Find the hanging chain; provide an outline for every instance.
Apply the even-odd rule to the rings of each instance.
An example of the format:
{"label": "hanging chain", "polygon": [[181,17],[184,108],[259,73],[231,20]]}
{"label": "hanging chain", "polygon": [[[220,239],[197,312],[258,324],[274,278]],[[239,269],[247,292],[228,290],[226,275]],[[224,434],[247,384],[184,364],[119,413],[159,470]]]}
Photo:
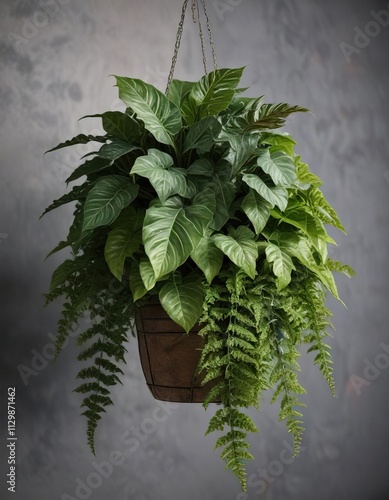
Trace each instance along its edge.
{"label": "hanging chain", "polygon": [[[184,5],[183,3],[181,18],[178,28],[173,58],[172,57],[172,62],[165,93],[167,96],[170,85],[173,79],[176,64],[181,43],[186,12],[189,0],[184,0]],[[198,23],[202,54],[203,58],[203,63],[205,74],[207,74],[207,63],[204,38],[204,35],[201,23],[200,15],[199,0],[191,0],[192,2],[191,9],[192,7],[192,18],[194,23]],[[206,20],[208,35],[212,53],[214,69],[217,69],[217,63],[214,43],[212,35],[211,27],[205,0],[201,0],[204,13]],[[197,20],[196,17],[196,9],[197,11]]]}
{"label": "hanging chain", "polygon": [[183,5],[181,18],[178,29],[176,38],[176,42],[170,71],[167,85],[165,93],[167,96],[171,82],[173,80],[174,72],[180,47],[183,30],[183,26],[184,24],[186,11],[189,0],[185,0]]}
{"label": "hanging chain", "polygon": [[[192,10],[193,18],[194,23],[198,22],[200,39],[201,43],[202,56],[203,64],[205,74],[206,76],[208,72],[207,69],[207,62],[205,48],[204,38],[201,21],[200,16],[200,12],[198,0],[193,0],[192,6]],[[197,10],[197,22],[196,19],[195,14],[195,10]]]}
{"label": "hanging chain", "polygon": [[202,0],[202,2],[204,13],[206,19],[208,32],[211,49],[212,53],[214,69],[218,69],[215,48],[212,34],[210,21],[207,10],[205,0]]}

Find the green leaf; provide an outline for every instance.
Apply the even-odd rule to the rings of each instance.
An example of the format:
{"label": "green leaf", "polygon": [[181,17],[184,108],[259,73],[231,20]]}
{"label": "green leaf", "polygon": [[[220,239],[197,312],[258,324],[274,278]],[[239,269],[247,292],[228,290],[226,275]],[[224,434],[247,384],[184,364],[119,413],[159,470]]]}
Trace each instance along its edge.
{"label": "green leaf", "polygon": [[105,136],[96,136],[80,134],[79,135],[47,151],[46,152],[45,154],[51,152],[64,148],[75,145],[82,144],[86,144],[90,142],[98,142],[103,143],[107,141],[109,137]]}
{"label": "green leaf", "polygon": [[310,243],[306,238],[302,237],[295,233],[292,233],[275,231],[269,238],[271,240],[275,240],[280,248],[281,248],[293,257],[297,258],[302,264],[312,271],[332,294],[336,298],[340,300],[339,297],[335,281],[331,271],[324,265],[318,265],[314,257]]}
{"label": "green leaf", "polygon": [[301,230],[311,241],[317,250],[321,255],[323,261],[325,261],[327,257],[327,245],[326,243],[330,241],[327,233],[319,221],[318,221],[303,208],[297,208],[292,210],[288,210],[283,214],[273,214],[280,218],[282,222],[289,224]]}
{"label": "green leaf", "polygon": [[57,268],[53,273],[50,286],[50,292],[56,288],[61,285],[67,280],[74,270],[75,263],[73,260],[67,259],[59,266]]}
{"label": "green leaf", "polygon": [[173,321],[183,327],[187,333],[189,332],[199,319],[202,313],[203,299],[204,292],[202,282],[200,277],[193,273],[182,279],[180,272],[175,272],[171,278],[162,288],[159,294],[159,298],[162,306]]}
{"label": "green leaf", "polygon": [[155,285],[157,281],[153,268],[151,264],[151,263],[147,257],[145,257],[141,259],[139,266],[140,275],[143,283],[146,290],[149,291],[154,288]]}
{"label": "green leaf", "polygon": [[232,171],[231,173],[232,177],[238,174],[243,166],[249,161],[258,145],[258,135],[254,133],[248,134],[230,134],[228,140],[230,147],[226,160],[230,163],[232,167]]}
{"label": "green leaf", "polygon": [[333,207],[329,203],[326,199],[323,193],[317,188],[309,188],[308,196],[311,206],[314,211],[316,216],[326,224],[330,224],[345,233],[346,231],[340,220],[339,216]]}
{"label": "green leaf", "polygon": [[193,176],[208,177],[213,177],[214,173],[214,169],[213,165],[211,161],[205,158],[195,160],[188,168],[187,171],[187,175]]}
{"label": "green leaf", "polygon": [[122,77],[116,77],[119,94],[120,99],[136,113],[138,118],[143,121],[146,129],[150,131],[159,142],[175,147],[175,145],[173,137],[179,132],[182,126],[181,115],[179,110],[176,105],[169,100],[165,95],[153,86],[137,79],[133,79]]}
{"label": "green leaf", "polygon": [[249,276],[254,280],[256,273],[256,261],[258,257],[258,251],[254,234],[251,230],[244,226],[241,226],[236,229],[231,228],[228,236],[221,234],[216,234],[211,237],[217,248],[219,248],[224,254],[228,256],[230,260],[245,272]]}
{"label": "green leaf", "polygon": [[294,139],[289,133],[285,132],[271,133],[273,132],[266,132],[261,135],[261,143],[270,145],[271,152],[282,151],[289,156],[294,157],[294,147],[297,143]]}
{"label": "green leaf", "polygon": [[[189,115],[193,122],[208,116],[212,116],[217,114],[228,107],[235,94],[235,90],[241,78],[244,67],[237,69],[224,69],[216,70],[203,77],[199,82],[195,83],[187,99],[190,105]],[[194,108],[197,116],[192,115]],[[184,111],[188,111],[187,107]]]}
{"label": "green leaf", "polygon": [[285,252],[281,248],[274,244],[270,243],[266,248],[266,254],[268,263],[273,263],[273,271],[277,278],[277,287],[278,291],[279,291],[286,287],[290,282],[291,280],[291,274],[292,270],[295,270],[292,260],[289,254]]}
{"label": "green leaf", "polygon": [[242,203],[242,208],[253,225],[255,230],[256,234],[260,234],[265,227],[269,219],[271,206],[265,199],[260,196],[257,192],[250,188],[249,192],[243,200]]}
{"label": "green leaf", "polygon": [[90,189],[90,185],[82,185],[80,186],[74,186],[72,190],[68,193],[67,193],[57,200],[54,201],[43,213],[40,217],[41,218],[46,214],[51,211],[65,204],[86,198],[88,190]]}
{"label": "green leaf", "polygon": [[279,186],[269,187],[261,178],[256,175],[252,174],[244,174],[242,179],[247,185],[253,189],[267,201],[273,207],[278,206],[282,212],[286,209],[288,202],[288,193],[285,187]]}
{"label": "green leaf", "polygon": [[196,264],[203,272],[208,282],[211,283],[215,277],[219,274],[223,261],[223,252],[215,246],[212,240],[209,236],[204,236],[200,241],[196,248],[191,252],[191,257]]}
{"label": "green leaf", "polygon": [[285,123],[286,119],[290,114],[298,112],[308,112],[309,110],[305,108],[298,106],[292,106],[286,103],[281,103],[277,104],[263,104],[260,108],[255,120],[253,123],[246,127],[246,130],[265,129],[274,129],[282,127]]}
{"label": "green leaf", "polygon": [[184,197],[188,196],[189,192],[185,173],[182,169],[172,168],[173,164],[173,160],[170,155],[156,149],[149,149],[147,156],[142,156],[137,158],[130,174],[137,174],[143,177],[148,178],[162,203],[166,202],[166,199],[175,194],[178,194]]}
{"label": "green leaf", "polygon": [[257,163],[259,167],[272,178],[273,181],[276,186],[283,186],[287,187],[295,185],[297,181],[296,169],[292,158],[281,151],[277,151],[271,154],[268,148],[258,157]]}
{"label": "green leaf", "polygon": [[354,269],[349,266],[338,261],[332,260],[333,259],[328,259],[326,264],[328,268],[332,271],[339,272],[344,274],[348,277],[350,278],[354,276],[356,274]]}
{"label": "green leaf", "polygon": [[85,175],[86,176],[105,170],[112,166],[114,162],[110,159],[95,157],[94,159],[88,160],[80,166],[66,179],[66,183],[69,183]]}
{"label": "green leaf", "polygon": [[142,219],[138,213],[130,207],[131,211],[127,215],[126,220],[122,220],[120,225],[116,225],[114,229],[109,232],[105,247],[104,256],[110,270],[115,277],[121,282],[122,279],[124,264],[127,257],[131,257],[139,248],[142,242],[141,237],[142,237],[140,229]]}
{"label": "green leaf", "polygon": [[183,102],[190,92],[195,82],[190,82],[177,80],[173,80],[169,86],[168,97],[177,107],[177,108],[181,109]]}
{"label": "green leaf", "polygon": [[89,115],[82,118],[101,118],[104,130],[111,136],[129,143],[133,143],[138,140],[142,132],[142,126],[133,118],[126,113],[124,113],[117,111],[111,111],[101,114]]}
{"label": "green leaf", "polygon": [[321,179],[315,174],[311,172],[308,165],[302,161],[301,156],[296,156],[294,161],[295,163],[297,175],[299,180],[301,184],[300,189],[304,189],[304,185],[308,187],[312,185],[312,186],[317,187],[321,185],[322,183]]}
{"label": "green leaf", "polygon": [[101,158],[112,160],[116,160],[125,155],[139,148],[139,147],[117,139],[113,139],[110,143],[103,145],[100,149],[97,154]]}
{"label": "green leaf", "polygon": [[130,287],[133,297],[133,301],[135,302],[140,299],[147,294],[147,290],[144,285],[140,272],[139,264],[134,260],[131,263],[129,283]]}
{"label": "green leaf", "polygon": [[223,161],[214,166],[214,171],[213,176],[210,182],[205,185],[215,193],[215,197],[217,201],[213,220],[210,227],[217,231],[221,229],[230,218],[230,211],[231,205],[235,197],[236,187],[231,181],[231,167],[227,162]]}
{"label": "green leaf", "polygon": [[212,194],[202,193],[202,197],[196,196],[191,207],[183,208],[173,208],[156,205],[147,210],[143,228],[143,239],[146,253],[153,267],[156,279],[175,270],[184,263],[199,243],[213,217],[213,213],[209,206]]}
{"label": "green leaf", "polygon": [[222,125],[212,116],[203,119],[191,126],[185,140],[183,147],[183,154],[192,149],[196,149],[198,153],[204,153],[210,151],[212,147],[215,143],[215,139],[220,131]]}
{"label": "green leaf", "polygon": [[106,176],[98,180],[89,193],[85,203],[84,212],[83,231],[112,223],[118,216],[123,208],[127,206],[136,198],[139,187],[135,184],[131,183],[130,180],[122,176],[113,175],[111,176]]}

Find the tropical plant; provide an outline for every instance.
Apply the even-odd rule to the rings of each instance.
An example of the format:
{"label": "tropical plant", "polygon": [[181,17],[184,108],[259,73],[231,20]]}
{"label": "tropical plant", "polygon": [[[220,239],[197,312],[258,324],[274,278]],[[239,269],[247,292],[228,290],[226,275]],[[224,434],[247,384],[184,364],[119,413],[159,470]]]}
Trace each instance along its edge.
{"label": "tropical plant", "polygon": [[[167,96],[151,85],[137,79],[116,77],[120,98],[127,107],[126,112],[112,111],[92,116],[101,118],[106,135],[96,136],[79,135],[53,149],[93,142],[102,144],[66,179],[68,183],[84,178],[83,182],[47,208],[44,213],[75,201],[74,219],[67,237],[51,253],[70,247],[72,255],[59,266],[53,275],[47,303],[64,296],[63,312],[59,324],[56,351],[58,355],[68,334],[85,314],[89,314],[92,322],[77,338],[82,349],[77,359],[88,364],[77,374],[83,383],[75,390],[85,395],[82,405],[88,421],[88,441],[93,450],[96,425],[106,407],[111,404],[110,388],[120,381],[118,361],[124,361],[127,332],[133,331],[134,308],[149,301],[159,301],[169,316],[187,331],[200,321],[205,342],[199,367],[214,385],[203,405],[218,399],[223,403],[211,419],[208,432],[227,430],[217,441],[216,447],[225,447],[222,456],[245,488],[244,460],[253,456],[247,451],[247,432],[257,431],[254,421],[242,410],[251,406],[259,408],[259,397],[268,389],[274,390],[273,400],[281,398],[280,417],[294,436],[296,454],[300,445],[302,428],[299,395],[305,392],[297,379],[299,348],[305,342],[316,354],[315,360],[333,391],[330,351],[326,341],[330,312],[325,305],[326,290],[339,299],[332,271],[353,274],[350,268],[328,258],[327,244],[335,243],[324,228],[328,223],[344,232],[342,224],[320,189],[321,181],[294,151],[296,143],[289,133],[279,131],[291,113],[304,112],[308,109],[286,104],[265,104],[261,98],[242,97],[239,85],[243,69],[217,69],[196,83],[172,80]],[[120,287],[112,286],[112,278]]]}

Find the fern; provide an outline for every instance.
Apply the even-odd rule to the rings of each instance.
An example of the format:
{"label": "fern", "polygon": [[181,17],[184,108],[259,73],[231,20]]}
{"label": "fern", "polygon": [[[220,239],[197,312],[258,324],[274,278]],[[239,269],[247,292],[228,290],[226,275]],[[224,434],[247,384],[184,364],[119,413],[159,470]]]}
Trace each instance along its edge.
{"label": "fern", "polygon": [[87,418],[87,440],[91,449],[95,454],[94,438],[96,429],[101,416],[112,403],[110,395],[112,388],[121,382],[119,376],[123,373],[118,363],[123,362],[126,351],[125,346],[128,330],[133,331],[134,315],[131,290],[125,286],[117,293],[109,288],[113,278],[105,262],[103,254],[99,248],[100,237],[88,243],[87,252],[74,255],[59,275],[60,279],[53,279],[51,292],[46,296],[46,304],[60,297],[65,298],[62,314],[58,322],[55,357],[59,355],[70,332],[78,328],[81,320],[85,320],[88,314],[90,319],[87,327],[77,335],[77,343],[81,349],[77,359],[87,364],[78,373],[77,377],[81,382],[73,391],[85,396],[81,404],[83,410],[82,414]]}
{"label": "fern", "polygon": [[[325,293],[316,275],[302,265],[297,264],[294,278],[289,285],[281,290],[277,288],[276,278],[265,265],[253,280],[236,268],[221,273],[212,285],[206,285],[202,322],[204,326],[200,333],[205,339],[199,367],[205,374],[205,382],[213,381],[215,385],[210,391],[204,405],[205,409],[215,398],[222,402],[223,408],[217,410],[208,427],[207,434],[217,430],[225,433],[217,439],[216,448],[225,447],[221,455],[225,461],[227,469],[232,469],[245,491],[246,485],[245,460],[252,458],[246,441],[248,432],[258,432],[256,425],[241,409],[252,407],[260,408],[259,401],[266,390],[274,388],[272,402],[280,400],[280,420],[284,421],[287,429],[293,436],[295,455],[299,452],[302,440],[303,428],[302,412],[298,409],[306,405],[299,398],[307,392],[298,381],[300,348],[303,343],[310,343],[310,350],[318,351],[315,360],[333,392],[332,365],[329,346],[325,342],[331,313],[325,306]],[[337,263],[331,266],[341,268]]]}

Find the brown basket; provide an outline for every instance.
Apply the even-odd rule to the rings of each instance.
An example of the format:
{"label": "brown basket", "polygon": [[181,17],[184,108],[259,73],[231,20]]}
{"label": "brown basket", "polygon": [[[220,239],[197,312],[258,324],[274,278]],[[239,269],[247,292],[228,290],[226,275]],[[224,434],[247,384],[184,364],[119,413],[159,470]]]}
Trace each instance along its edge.
{"label": "brown basket", "polygon": [[196,324],[188,334],[168,316],[160,304],[155,304],[142,306],[138,309],[136,317],[136,324],[138,335],[139,350],[142,367],[147,383],[155,399],[165,401],[187,403],[199,403],[203,402],[209,391],[214,386],[212,382],[201,387],[202,376],[195,374],[203,345],[203,339],[197,333],[200,329],[200,325]]}

